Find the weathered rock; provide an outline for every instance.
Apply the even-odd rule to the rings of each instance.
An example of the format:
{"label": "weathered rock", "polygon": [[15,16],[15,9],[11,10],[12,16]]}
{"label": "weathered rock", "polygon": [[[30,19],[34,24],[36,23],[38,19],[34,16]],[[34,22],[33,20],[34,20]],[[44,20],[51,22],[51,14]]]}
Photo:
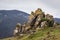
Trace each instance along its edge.
{"label": "weathered rock", "polygon": [[22,26],[23,27],[22,30],[24,34],[26,31],[26,24],[25,22]]}
{"label": "weathered rock", "polygon": [[21,24],[19,23],[18,22],[15,29],[14,30],[13,36],[14,34],[14,36],[18,36],[20,32],[20,30]]}
{"label": "weathered rock", "polygon": [[57,23],[55,21],[53,25],[54,28],[57,27]]}
{"label": "weathered rock", "polygon": [[32,24],[30,23],[35,19],[34,14],[33,12],[32,12],[29,17],[28,20],[28,24]]}
{"label": "weathered rock", "polygon": [[39,7],[35,12],[36,15],[42,14],[42,11]]}
{"label": "weathered rock", "polygon": [[46,14],[45,18],[51,20],[53,20],[53,16],[49,14]]}
{"label": "weathered rock", "polygon": [[31,10],[31,16],[32,14],[35,18],[36,14],[32,11]]}
{"label": "weathered rock", "polygon": [[41,28],[45,28],[47,26],[47,22],[46,21],[42,21],[44,22],[41,22]]}
{"label": "weathered rock", "polygon": [[32,27],[28,24],[26,24],[25,30],[26,32],[30,30],[31,28]]}
{"label": "weathered rock", "polygon": [[34,25],[36,28],[40,25],[41,19],[42,19],[44,15],[42,14],[41,14],[37,16],[36,21]]}

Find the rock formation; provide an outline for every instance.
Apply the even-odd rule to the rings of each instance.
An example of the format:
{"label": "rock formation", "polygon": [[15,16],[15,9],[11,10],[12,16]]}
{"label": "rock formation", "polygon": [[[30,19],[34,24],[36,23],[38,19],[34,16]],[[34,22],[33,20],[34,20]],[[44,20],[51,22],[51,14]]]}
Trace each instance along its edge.
{"label": "rock formation", "polygon": [[[53,26],[56,26],[56,23],[54,22],[54,19],[52,15],[48,14],[45,15],[45,13],[39,8],[37,10],[35,10],[35,12],[32,11],[30,15],[28,20],[27,23],[25,23],[22,25],[22,27],[20,27],[20,25],[17,25],[17,27],[16,27],[18,29],[18,31],[22,32],[23,33],[29,32],[30,33],[31,31],[30,30],[33,30],[36,31],[36,28],[40,27],[39,28],[45,28],[47,25],[48,27],[53,27]],[[19,29],[19,27],[21,28]],[[21,31],[20,30],[21,30]]]}

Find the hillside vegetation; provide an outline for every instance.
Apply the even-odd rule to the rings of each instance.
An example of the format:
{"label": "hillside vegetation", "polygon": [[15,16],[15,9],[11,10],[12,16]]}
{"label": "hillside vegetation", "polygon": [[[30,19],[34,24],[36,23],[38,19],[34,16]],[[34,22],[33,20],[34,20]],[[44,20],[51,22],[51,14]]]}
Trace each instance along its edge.
{"label": "hillside vegetation", "polygon": [[57,28],[47,27],[46,29],[42,30],[43,29],[39,29],[33,34],[28,35],[30,34],[26,34],[22,37],[18,38],[18,36],[16,37],[11,37],[2,39],[5,40],[60,40],[60,26],[57,26]]}

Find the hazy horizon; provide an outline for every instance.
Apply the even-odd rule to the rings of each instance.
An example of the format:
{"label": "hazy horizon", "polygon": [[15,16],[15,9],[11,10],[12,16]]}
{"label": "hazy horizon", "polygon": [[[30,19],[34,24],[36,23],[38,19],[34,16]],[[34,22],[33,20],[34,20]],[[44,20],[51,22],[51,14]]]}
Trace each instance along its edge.
{"label": "hazy horizon", "polygon": [[37,9],[38,8],[40,8],[44,11],[42,12],[48,13],[52,15],[57,18],[60,18],[60,13],[59,15],[60,11],[60,7],[59,3],[60,5],[60,0],[0,0],[0,10],[18,10],[23,11],[30,14],[32,10],[33,11]]}

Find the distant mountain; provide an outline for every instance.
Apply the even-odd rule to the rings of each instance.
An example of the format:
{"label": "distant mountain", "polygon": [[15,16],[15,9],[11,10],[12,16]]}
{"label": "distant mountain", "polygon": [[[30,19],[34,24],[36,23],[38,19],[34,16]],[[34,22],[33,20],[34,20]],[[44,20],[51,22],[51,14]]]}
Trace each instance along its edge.
{"label": "distant mountain", "polygon": [[23,24],[23,23],[28,21],[28,16],[30,15],[26,13],[21,11],[15,10],[0,10],[0,38],[11,36],[13,35],[13,31],[17,23],[19,23]]}
{"label": "distant mountain", "polygon": [[59,23],[60,23],[60,18],[54,18],[55,21]]}

